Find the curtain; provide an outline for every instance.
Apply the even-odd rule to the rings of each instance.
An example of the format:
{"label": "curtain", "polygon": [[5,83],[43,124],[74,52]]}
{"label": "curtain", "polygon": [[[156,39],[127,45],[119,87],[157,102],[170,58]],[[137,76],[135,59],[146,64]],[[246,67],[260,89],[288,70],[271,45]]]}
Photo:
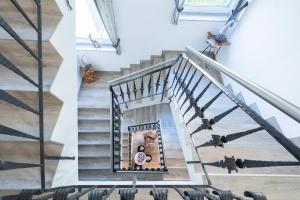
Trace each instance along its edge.
{"label": "curtain", "polygon": [[177,25],[180,13],[183,11],[184,7],[185,0],[175,0],[175,7],[172,18],[172,22],[176,25]]}
{"label": "curtain", "polygon": [[112,0],[94,0],[96,7],[104,25],[109,37],[112,42],[113,46],[116,50],[117,55],[118,54],[121,54],[120,44],[120,40],[118,36],[116,27],[115,20],[113,5]]}

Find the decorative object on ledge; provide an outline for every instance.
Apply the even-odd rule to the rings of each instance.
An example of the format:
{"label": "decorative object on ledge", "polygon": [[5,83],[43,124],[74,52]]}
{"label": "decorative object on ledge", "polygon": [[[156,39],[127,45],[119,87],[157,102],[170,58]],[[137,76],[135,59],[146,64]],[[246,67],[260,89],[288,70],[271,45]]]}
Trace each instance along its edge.
{"label": "decorative object on ledge", "polygon": [[100,43],[96,40],[92,38],[92,34],[90,32],[89,36],[88,36],[90,41],[91,41],[94,48],[101,48],[102,47]]}
{"label": "decorative object on ledge", "polygon": [[210,32],[208,32],[207,40],[206,41],[209,45],[201,52],[207,55],[209,57],[215,60],[217,55],[222,46],[230,45],[230,43],[228,40],[228,35],[234,25],[238,22],[237,18],[238,18],[240,12],[248,6],[248,1],[246,0],[239,0],[235,8],[236,9],[233,9],[231,14],[225,24],[220,31],[216,34],[214,34]]}
{"label": "decorative object on ledge", "polygon": [[80,68],[80,72],[82,76],[84,81],[88,83],[92,83],[96,81],[97,80],[97,76],[95,71],[92,65],[90,64],[88,64],[85,68],[81,67]]}

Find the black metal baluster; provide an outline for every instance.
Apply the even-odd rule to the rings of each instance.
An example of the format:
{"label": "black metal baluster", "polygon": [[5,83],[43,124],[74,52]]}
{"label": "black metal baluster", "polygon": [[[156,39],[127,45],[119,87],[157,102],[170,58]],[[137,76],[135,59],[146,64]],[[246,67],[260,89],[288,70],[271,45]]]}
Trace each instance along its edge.
{"label": "black metal baluster", "polygon": [[0,89],[0,100],[2,100],[7,102],[11,104],[26,110],[36,114],[39,115],[39,112],[29,106],[23,102],[19,100],[15,97],[11,95],[3,90]]}
{"label": "black metal baluster", "polygon": [[206,109],[209,108],[210,104],[211,106],[212,104],[222,93],[222,91],[221,91],[215,96],[207,103],[202,107],[201,108],[196,104],[194,104],[195,112],[193,116],[187,121],[187,125],[188,124],[197,117],[200,116],[198,117],[203,118],[203,115]]}
{"label": "black metal baluster", "polygon": [[[35,0],[37,13],[36,12],[37,18],[37,26],[38,30],[37,35],[37,56],[36,58],[38,62],[37,67],[38,65],[38,81],[39,87],[38,98],[39,106],[38,104],[39,112],[39,127],[40,147],[40,166],[41,184],[41,188],[44,189],[46,184],[45,170],[45,166],[44,139],[44,102],[43,98],[44,98],[43,77],[43,55],[42,34],[42,14],[41,1],[39,0]],[[31,53],[34,57],[35,55]]]}
{"label": "black metal baluster", "polygon": [[148,96],[150,96],[152,85],[152,78],[153,74],[150,74],[150,76],[148,86]]}
{"label": "black metal baluster", "polygon": [[174,76],[173,79],[171,86],[172,88],[175,81],[180,70],[183,59],[183,58],[182,56],[178,66],[177,71],[176,71]]}
{"label": "black metal baluster", "polygon": [[36,26],[28,16],[24,10],[19,4],[17,0],[10,0],[11,2],[18,10],[23,16],[32,27],[33,28],[34,28],[37,33],[39,31],[37,27]]}
{"label": "black metal baluster", "polygon": [[129,101],[131,101],[131,99],[130,92],[131,94],[129,87],[128,82],[126,83],[127,89],[127,93],[126,91]]}
{"label": "black metal baluster", "polygon": [[213,103],[214,102],[216,101],[219,96],[220,98],[220,95],[224,92],[221,91],[215,96],[207,103],[201,108],[202,113],[203,112],[210,107]]}
{"label": "black metal baluster", "polygon": [[183,95],[188,89],[197,71],[197,69],[195,69],[187,84],[182,88],[184,88],[181,93],[178,99],[179,102],[180,100]]}
{"label": "black metal baluster", "polygon": [[38,56],[32,51],[32,50],[21,38],[9,25],[4,19],[1,15],[0,18],[0,26],[12,37],[28,52],[37,60],[39,60]]}
{"label": "black metal baluster", "polygon": [[93,186],[89,188],[82,191],[79,191],[79,192],[75,194],[70,196],[70,197],[67,198],[67,200],[75,200],[79,198],[92,190],[96,188],[97,188],[97,186]]}
{"label": "black metal baluster", "polygon": [[118,97],[118,96],[115,92],[112,86],[110,86],[110,89],[112,93],[112,99],[115,100],[116,100],[117,104],[119,104]]}
{"label": "black metal baluster", "polygon": [[197,97],[194,101],[190,103],[190,104],[184,113],[183,116],[185,116],[190,109],[194,106],[196,106],[198,102],[205,93],[212,83],[213,82],[209,82],[208,84],[203,90]]}
{"label": "black metal baluster", "polygon": [[0,55],[0,64],[1,64],[7,68],[20,76],[32,84],[37,87],[39,87],[39,85],[35,82],[19,69],[12,63],[3,55],[2,54],[1,52]]}
{"label": "black metal baluster", "polygon": [[161,98],[161,102],[162,102],[164,94],[165,94],[165,89],[168,83],[168,81],[170,73],[172,67],[170,67],[164,80],[163,85],[162,94]]}
{"label": "black metal baluster", "polygon": [[193,94],[196,89],[204,76],[203,73],[200,78],[198,80],[193,87],[191,91],[187,90],[188,92],[188,93],[181,106],[180,107],[181,110],[183,106],[186,102]]}
{"label": "black metal baluster", "polygon": [[180,79],[181,81],[181,76],[182,78],[183,74],[185,71],[187,64],[189,61],[190,60],[186,60],[186,61],[185,65],[184,65],[182,70],[179,76],[180,77],[176,77],[175,75],[175,77],[177,80],[175,85],[173,89],[173,94],[179,82]]}
{"label": "black metal baluster", "polygon": [[245,197],[249,197],[253,199],[254,200],[267,200],[267,197],[261,192],[255,192],[249,191],[245,191],[244,194]]}
{"label": "black metal baluster", "polygon": [[3,170],[10,170],[24,168],[31,168],[38,167],[42,166],[40,164],[24,163],[19,163],[7,161],[0,160],[0,171]]}
{"label": "black metal baluster", "polygon": [[31,134],[24,133],[20,131],[14,129],[1,125],[0,126],[0,134],[13,136],[18,137],[28,138],[29,139],[40,140],[40,138],[35,136],[29,135]]}
{"label": "black metal baluster", "polygon": [[123,102],[124,104],[125,102],[124,93],[120,84],[119,85],[120,95]]}
{"label": "black metal baluster", "polygon": [[[217,162],[204,163],[202,164],[207,165],[222,168],[227,168],[229,174],[230,173],[233,171],[234,171],[238,172],[238,168],[242,169],[245,168],[256,168],[269,167],[288,166],[299,166],[300,164],[300,162],[292,161],[267,161],[257,160],[239,159],[235,159],[234,156],[230,157],[225,156],[225,158],[224,160],[216,161]],[[190,163],[195,163],[194,161],[190,161],[187,163],[192,164]]]}
{"label": "black metal baluster", "polygon": [[140,89],[141,93],[141,97],[145,96],[143,95],[144,89],[144,77],[142,77],[141,84],[141,88]]}
{"label": "black metal baluster", "polygon": [[211,140],[200,145],[195,147],[196,148],[212,146],[217,147],[224,147],[224,143],[228,143],[228,142],[239,139],[239,138],[244,137],[253,133],[260,131],[265,129],[263,127],[259,127],[254,129],[253,129],[236,133],[231,134],[224,136],[216,135],[212,135],[212,139]]}
{"label": "black metal baluster", "polygon": [[245,160],[240,159],[236,159],[236,163],[239,168],[255,168],[270,167],[287,166],[300,166],[300,162],[292,161],[269,161],[253,160],[243,159]]}
{"label": "black metal baluster", "polygon": [[238,108],[240,107],[237,105],[228,110],[218,115],[213,118],[214,122],[217,123],[218,122],[232,112]]}
{"label": "black metal baluster", "polygon": [[75,156],[55,156],[45,155],[45,159],[48,160],[75,160]]}
{"label": "black metal baluster", "polygon": [[195,107],[195,112],[193,116],[188,120],[187,124],[188,124],[197,117],[200,116],[200,118],[203,118],[205,110],[208,108],[209,108],[210,104],[211,106],[212,104],[222,93],[222,91],[221,91],[207,103],[202,107],[200,108],[197,104],[193,103],[194,109]]}
{"label": "black metal baluster", "polygon": [[135,98],[136,101],[137,91],[135,80],[134,79],[133,84],[134,88],[133,91]]}
{"label": "black metal baluster", "polygon": [[160,79],[162,71],[161,69],[159,72],[159,74],[157,80],[155,84],[156,88],[155,94],[157,94],[159,86],[160,86]]}
{"label": "black metal baluster", "polygon": [[188,76],[190,71],[192,67],[192,64],[191,64],[186,73],[182,81],[181,82],[181,83],[178,88],[176,93],[175,96],[177,96],[181,88],[185,82],[187,77]]}
{"label": "black metal baluster", "polygon": [[205,119],[201,120],[203,121],[203,124],[190,134],[192,135],[204,129],[211,129],[211,125],[213,125],[218,122],[229,114],[240,106],[237,105],[224,112],[220,114],[209,120]]}

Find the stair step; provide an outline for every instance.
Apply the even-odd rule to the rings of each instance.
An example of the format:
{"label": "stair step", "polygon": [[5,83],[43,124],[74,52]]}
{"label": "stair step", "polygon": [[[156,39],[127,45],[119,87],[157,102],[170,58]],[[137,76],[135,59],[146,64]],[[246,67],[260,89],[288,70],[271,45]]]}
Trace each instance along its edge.
{"label": "stair step", "polygon": [[102,101],[104,100],[100,101],[100,100],[95,102],[95,100],[91,99],[89,100],[79,100],[78,103],[78,108],[81,109],[93,109],[91,108],[98,109],[110,109],[111,107],[111,103],[109,99],[106,100],[108,101]]}
{"label": "stair step", "polygon": [[110,109],[104,109],[86,108],[87,109],[81,108],[83,109],[78,109],[78,119],[81,120],[110,120],[111,116],[110,115]]}
{"label": "stair step", "polygon": [[78,132],[81,133],[96,133],[94,132],[103,133],[109,133],[111,131],[110,127],[88,127],[90,128],[84,127],[86,128],[79,128]]}
{"label": "stair step", "polygon": [[[22,46],[13,40],[6,40],[0,39],[0,45],[1,53],[24,73],[37,83],[38,81],[38,75],[37,64],[36,60],[25,51]],[[62,61],[61,57],[53,46],[48,40],[43,43],[43,72],[43,84],[45,91],[49,91],[50,88],[55,77],[59,67]],[[37,88],[24,79],[13,72],[2,66],[0,69],[0,74],[2,75],[0,81],[0,88],[4,90],[37,91]],[[36,41],[26,41],[27,45],[36,53]]]}
{"label": "stair step", "polygon": [[109,156],[111,155],[110,150],[110,145],[79,145],[78,149],[79,155],[79,157],[98,157]]}
{"label": "stair step", "polygon": [[164,50],[162,53],[163,58],[164,56],[164,60],[168,60],[179,56],[180,54],[184,52],[185,51],[175,50]]}
{"label": "stair step", "polygon": [[129,74],[133,71],[132,70],[131,68],[121,68],[122,76]]}
{"label": "stair step", "polygon": [[149,67],[153,65],[153,61],[151,60],[142,60],[140,61],[141,69],[143,69]]}
{"label": "stair step", "polygon": [[[21,38],[28,40],[37,40],[36,32],[27,21],[16,8],[9,0],[0,0],[0,11],[1,15],[5,20],[15,31]],[[42,31],[43,40],[48,40],[52,35],[60,21],[62,17],[62,13],[57,5],[55,0],[49,0],[45,1],[41,1],[42,17]],[[26,13],[33,23],[37,26],[36,19],[36,5],[33,1],[29,0],[18,1],[19,4]],[[0,34],[3,38],[3,34],[1,29]],[[9,36],[4,35],[7,37]]]}
{"label": "stair step", "polygon": [[132,72],[138,71],[138,70],[142,69],[142,66],[139,64],[131,64],[130,67],[132,70]]}
{"label": "stair step", "polygon": [[100,127],[104,128],[108,127],[109,129],[110,125],[110,119],[105,119],[107,120],[80,120],[78,121],[78,125],[80,129],[83,128],[81,129],[88,128],[95,128]]}
{"label": "stair step", "polygon": [[[1,160],[6,161],[16,162],[23,163],[39,163],[39,141],[0,141],[0,154]],[[33,188],[40,188],[40,168],[38,167],[33,168],[6,170],[0,171],[0,186],[1,190],[9,189],[10,190],[16,189]],[[46,184],[47,187],[51,187],[52,181],[54,177],[56,169],[58,165],[59,161],[57,160],[46,160],[45,166],[46,166],[45,170],[47,179]],[[63,147],[63,145],[58,143],[50,142],[45,142],[45,155],[61,155]]]}
{"label": "stair step", "polygon": [[112,165],[111,167],[110,157],[79,157],[79,170],[90,169],[111,169]]}
{"label": "stair step", "polygon": [[151,58],[153,65],[156,64],[157,64],[164,61],[164,58],[160,55],[152,55]]}
{"label": "stair step", "polygon": [[[38,115],[34,114],[16,106],[0,100],[0,108],[1,112],[6,114],[0,116],[0,124],[34,136],[39,137]],[[61,100],[60,100],[49,92],[44,92],[44,117],[45,121],[44,130],[44,138],[47,142],[50,138],[53,130],[56,124],[57,119],[59,115],[62,104]],[[29,106],[37,110],[38,100],[38,95],[36,92],[20,91],[6,91],[6,92],[25,103]],[[23,138],[4,135],[0,135],[0,140],[24,140]]]}
{"label": "stair step", "polygon": [[80,132],[78,136],[78,144],[80,145],[97,144],[110,144],[111,142],[110,137],[110,133],[100,132],[87,132],[89,133],[82,132],[84,133]]}

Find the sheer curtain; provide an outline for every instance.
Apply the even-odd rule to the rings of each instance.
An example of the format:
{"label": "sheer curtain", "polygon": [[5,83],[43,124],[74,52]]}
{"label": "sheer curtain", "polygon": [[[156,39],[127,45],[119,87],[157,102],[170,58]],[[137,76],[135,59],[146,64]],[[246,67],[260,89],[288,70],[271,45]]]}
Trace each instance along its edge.
{"label": "sheer curtain", "polygon": [[174,0],[175,2],[175,6],[173,14],[172,21],[175,25],[177,25],[179,16],[182,11],[183,11],[184,7],[185,0]]}
{"label": "sheer curtain", "polygon": [[98,11],[99,14],[105,27],[110,39],[112,42],[117,54],[121,54],[120,44],[120,40],[118,36],[116,27],[115,20],[113,5],[112,0],[94,0],[94,2]]}

